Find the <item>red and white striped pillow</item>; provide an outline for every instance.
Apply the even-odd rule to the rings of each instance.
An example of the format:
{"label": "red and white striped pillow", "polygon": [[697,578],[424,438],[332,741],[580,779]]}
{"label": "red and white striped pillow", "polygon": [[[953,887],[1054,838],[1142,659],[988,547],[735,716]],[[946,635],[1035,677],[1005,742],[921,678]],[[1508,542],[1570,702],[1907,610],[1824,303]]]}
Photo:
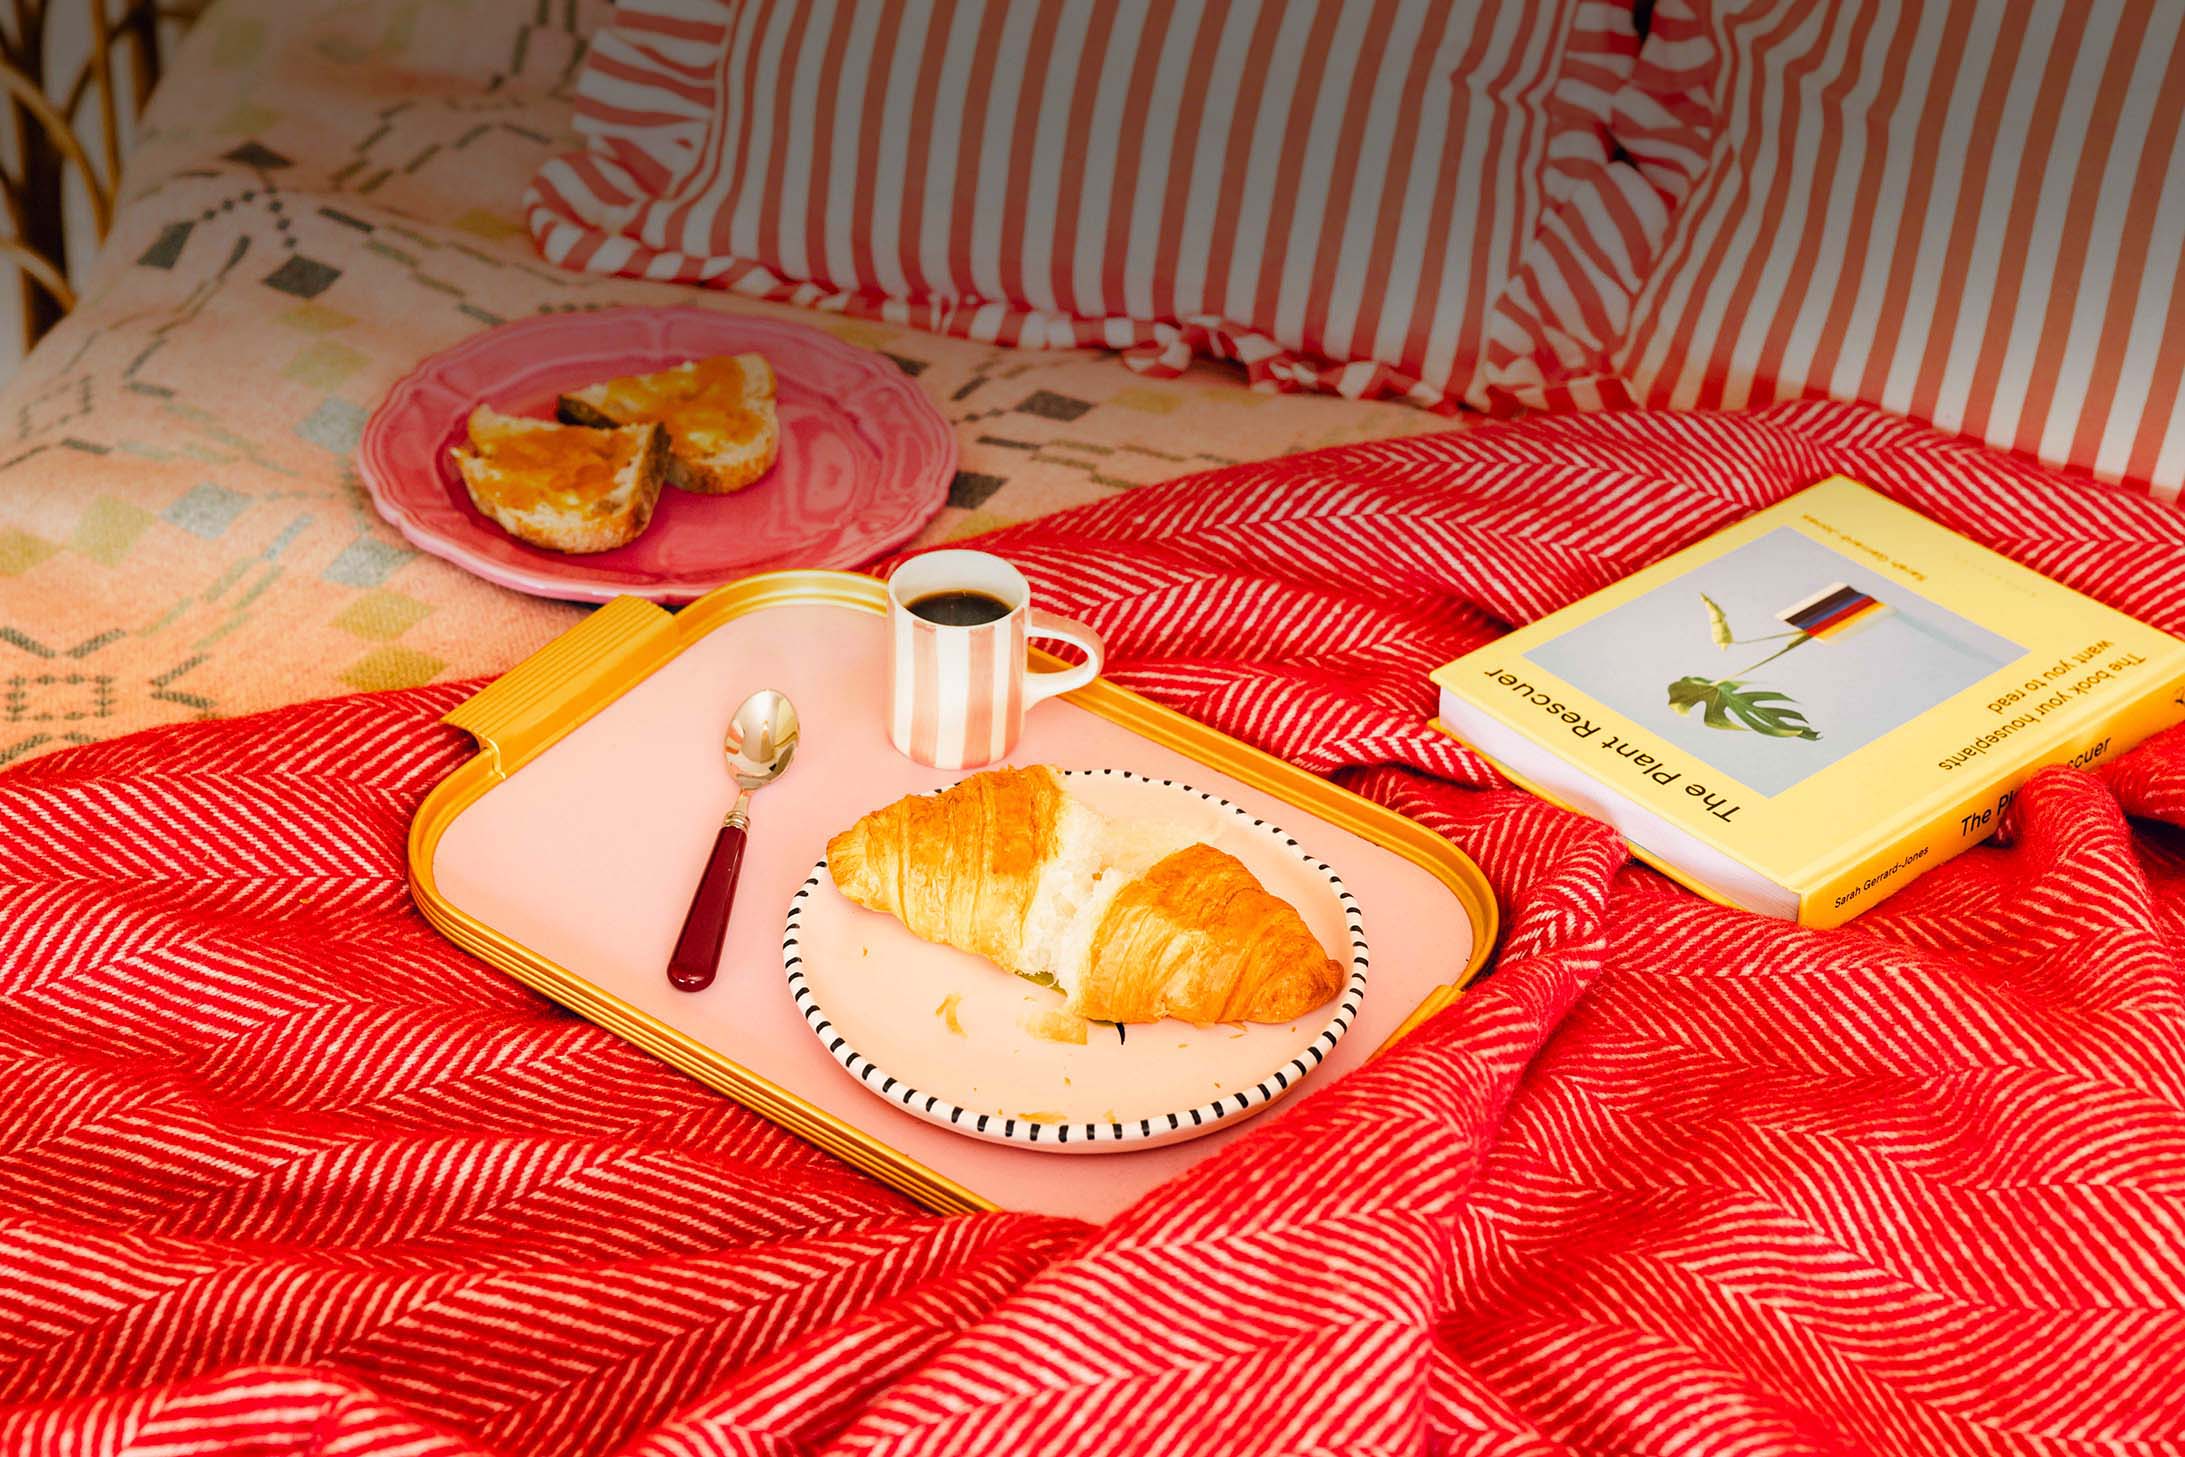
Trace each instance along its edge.
{"label": "red and white striped pillow", "polygon": [[2185,7],[2176,0],[1854,0],[1659,0],[1633,82],[1617,100],[1616,136],[1674,213],[1625,326],[1594,361],[1646,404],[1717,408],[1814,394],[1868,402],[2041,459],[2176,496],[2185,480],[2185,286]]}
{"label": "red and white striped pillow", "polygon": [[578,89],[577,120],[590,148],[542,168],[528,198],[530,224],[546,257],[574,268],[693,282],[1030,347],[1108,346],[1146,372],[1175,373],[1196,353],[1239,359],[1266,386],[1404,395],[1424,405],[1558,402],[1556,318],[1568,314],[1621,321],[1636,259],[1629,235],[1590,240],[1565,201],[1600,197],[1599,174],[1617,168],[1604,122],[1637,48],[1629,0],[1111,0],[623,0],[613,25],[598,35]]}

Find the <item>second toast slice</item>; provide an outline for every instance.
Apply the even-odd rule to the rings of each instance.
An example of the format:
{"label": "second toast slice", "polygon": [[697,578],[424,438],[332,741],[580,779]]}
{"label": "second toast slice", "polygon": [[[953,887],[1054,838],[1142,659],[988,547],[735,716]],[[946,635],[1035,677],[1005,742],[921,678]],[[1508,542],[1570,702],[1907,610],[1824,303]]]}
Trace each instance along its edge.
{"label": "second toast slice", "polygon": [[648,423],[666,428],[671,456],[666,479],[673,485],[698,493],[723,494],[739,490],[758,480],[775,463],[779,446],[779,424],[775,408],[775,375],[764,357],[755,353],[691,360],[659,372],[606,380],[558,397],[558,416],[567,423],[609,428]]}

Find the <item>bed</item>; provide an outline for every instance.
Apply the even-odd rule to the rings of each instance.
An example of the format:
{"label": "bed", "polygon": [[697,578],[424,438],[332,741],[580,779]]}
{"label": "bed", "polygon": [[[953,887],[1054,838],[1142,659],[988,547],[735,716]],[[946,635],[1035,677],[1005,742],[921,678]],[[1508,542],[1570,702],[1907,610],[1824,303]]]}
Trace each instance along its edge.
{"label": "bed", "polygon": [[[308,18],[278,0],[221,0],[194,34],[152,116],[109,251],[80,308],[29,362],[6,396],[15,442],[0,466],[0,1449],[124,1453],[1006,1454],[1036,1452],[1931,1454],[2176,1452],[2185,1429],[2185,726],[2094,771],[2052,766],[2019,793],[2001,829],[1843,928],[1821,933],[1705,902],[1635,862],[1606,826],[1545,805],[1429,723],[1432,668],[1837,471],[2172,634],[2185,629],[2173,294],[2184,60],[2158,6],[2007,6],[2003,0],[1920,7],[1931,21],[1903,50],[1871,24],[1889,8],[1655,0],[1651,60],[1612,27],[1581,60],[1627,145],[1570,154],[1520,296],[1612,288],[1485,358],[1494,385],[1475,403],[1757,407],[1528,413],[1510,421],[1243,387],[1231,367],[1155,380],[1094,353],[1033,353],[810,309],[781,315],[884,351],[932,395],[958,431],[964,474],[929,539],[985,531],[1044,603],[1096,625],[1113,678],[1448,837],[1481,864],[1501,901],[1492,973],[1387,1053],[1101,1227],[1007,1212],[942,1219],[558,1009],[436,936],[411,906],[404,847],[421,798],[472,751],[440,718],[580,611],[489,587],[410,550],[373,518],[346,462],[378,393],[420,355],[506,317],[692,292],[543,262],[523,218],[522,184],[545,159],[584,145],[573,116],[582,50],[605,7],[564,3],[331,6]],[[1983,167],[2027,177],[2063,217],[2097,220],[2115,191],[2149,246],[2089,255],[2014,213],[2007,187],[1958,206],[1929,169],[1890,216],[1917,220],[1923,247],[1851,246],[1852,204],[1802,215],[1813,134],[1855,140],[1835,110],[1963,59]],[[2112,167],[2051,168],[2013,139],[2019,81],[2079,123],[2155,137]],[[1745,204],[1797,224],[1723,270]],[[1904,308],[1920,269],[1953,260],[1948,320]],[[1796,131],[1743,68],[1791,76],[1809,102]],[[1984,324],[1971,300],[2007,273],[2023,295]],[[1589,248],[1561,224],[1592,219],[1637,252]],[[1996,195],[2017,254],[1982,246]],[[1882,319],[1896,355],[1843,346]],[[1853,200],[1883,184],[1854,167],[1831,174]]]}

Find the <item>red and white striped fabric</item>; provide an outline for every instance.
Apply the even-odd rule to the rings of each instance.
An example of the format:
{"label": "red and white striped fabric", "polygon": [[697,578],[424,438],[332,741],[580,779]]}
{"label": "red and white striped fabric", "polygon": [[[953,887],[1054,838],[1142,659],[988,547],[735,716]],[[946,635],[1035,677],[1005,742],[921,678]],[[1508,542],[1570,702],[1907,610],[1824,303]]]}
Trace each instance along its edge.
{"label": "red and white striped fabric", "polygon": [[463,695],[447,685],[159,731],[34,759],[0,777],[0,1446],[25,1457],[209,1454],[1013,1457],[1017,1454],[1751,1454],[1755,1457],[2177,1454],[2185,1410],[2185,729],[2160,736],[2095,775],[2051,769],[2019,795],[2006,837],[1954,860],[1840,932],[1817,932],[1716,907],[1631,864],[1606,829],[1519,793],[1427,723],[1430,668],[1838,468],[2127,612],[2185,630],[2185,514],[1854,407],[1811,401],[1739,417],[1630,413],[1554,417],[1237,467],[987,538],[1042,585],[1042,603],[1101,629],[1117,679],[1411,814],[1479,859],[1503,900],[1505,930],[1493,974],[1387,1057],[1305,1099],[1100,1231],[1009,1214],[939,1220],[467,958],[421,922],[404,888],[404,830],[418,801],[469,749],[435,719]]}
{"label": "red and white striped fabric", "polygon": [[1727,408],[1810,394],[1868,402],[2035,457],[2176,497],[2185,481],[2185,81],[2185,7],[2172,0],[1854,0],[1659,0],[1635,79],[1618,101],[1617,136],[1674,214],[1626,328],[1599,362],[1646,404]]}
{"label": "red and white striped fabric", "polygon": [[1176,373],[1197,353],[1240,360],[1259,385],[1405,397],[1428,406],[1551,403],[1554,317],[1621,317],[1631,281],[1624,240],[1580,242],[1567,198],[1598,210],[1601,172],[1617,170],[1604,122],[1637,47],[1629,0],[1380,0],[1332,6],[1301,0],[1131,0],[1095,5],[1033,0],[627,0],[595,40],[577,91],[576,121],[590,148],[544,166],[527,197],[530,226],[547,258],[570,267],[691,282],[1027,347],[1114,347],[1141,371]]}

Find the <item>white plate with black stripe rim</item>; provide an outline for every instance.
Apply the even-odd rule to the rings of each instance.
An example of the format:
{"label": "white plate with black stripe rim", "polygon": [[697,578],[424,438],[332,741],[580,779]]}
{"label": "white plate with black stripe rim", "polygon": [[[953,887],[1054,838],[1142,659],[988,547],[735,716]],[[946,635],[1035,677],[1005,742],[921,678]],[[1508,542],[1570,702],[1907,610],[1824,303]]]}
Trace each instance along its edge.
{"label": "white plate with black stripe rim", "polygon": [[1071,791],[1109,816],[1165,819],[1244,862],[1266,888],[1295,907],[1331,957],[1349,968],[1336,998],[1289,1024],[1200,1026],[1172,1019],[1146,1024],[1084,1023],[1085,1043],[1057,1041],[1041,1024],[1061,1009],[1061,994],[1000,970],[983,958],[919,940],[892,917],[856,906],[835,890],[823,858],[793,896],[786,917],[782,954],[789,991],[807,1025],[834,1060],[870,1093],[930,1123],[985,1141],[1061,1153],[1120,1152],[1187,1140],[1232,1126],[1262,1112],[1309,1078],[1352,1026],[1365,996],[1369,954],[1362,910],[1335,871],[1282,829],[1209,792],[1121,769],[1064,770]]}

